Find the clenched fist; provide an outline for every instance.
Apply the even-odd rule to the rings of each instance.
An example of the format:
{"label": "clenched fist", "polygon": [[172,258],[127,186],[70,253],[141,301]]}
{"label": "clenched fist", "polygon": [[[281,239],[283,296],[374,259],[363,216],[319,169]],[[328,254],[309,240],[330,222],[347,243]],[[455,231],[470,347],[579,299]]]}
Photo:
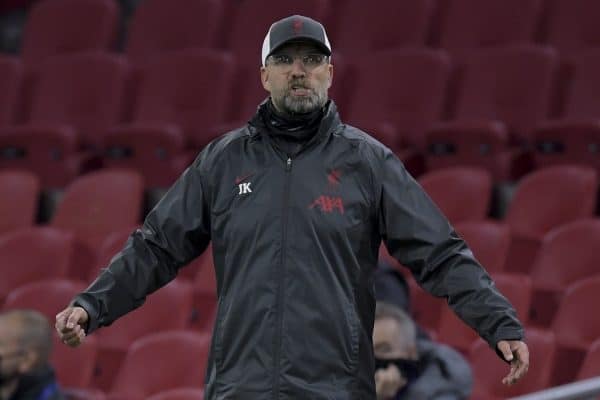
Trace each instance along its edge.
{"label": "clenched fist", "polygon": [[89,319],[87,312],[81,307],[68,307],[56,315],[56,322],[55,326],[60,338],[62,342],[72,347],[76,347],[80,345],[86,336],[84,328]]}

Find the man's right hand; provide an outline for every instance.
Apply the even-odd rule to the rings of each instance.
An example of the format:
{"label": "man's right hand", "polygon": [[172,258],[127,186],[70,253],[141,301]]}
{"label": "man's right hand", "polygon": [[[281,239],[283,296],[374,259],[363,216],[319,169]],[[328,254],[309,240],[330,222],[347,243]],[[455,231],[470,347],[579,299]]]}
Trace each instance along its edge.
{"label": "man's right hand", "polygon": [[62,342],[72,347],[76,347],[80,345],[86,336],[84,328],[89,319],[87,312],[81,307],[68,307],[56,315],[56,322],[55,327]]}

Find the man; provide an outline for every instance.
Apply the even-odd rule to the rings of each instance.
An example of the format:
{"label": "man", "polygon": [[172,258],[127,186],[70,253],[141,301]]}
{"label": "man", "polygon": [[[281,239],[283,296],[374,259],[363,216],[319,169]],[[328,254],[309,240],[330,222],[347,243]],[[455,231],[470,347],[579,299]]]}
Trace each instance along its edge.
{"label": "man", "polygon": [[422,399],[455,400],[468,399],[472,386],[472,377],[469,365],[457,352],[446,346],[438,344],[426,339],[417,340],[416,327],[413,321],[402,309],[390,304],[378,302],[376,308],[376,313],[373,334],[373,341],[376,364],[375,381],[378,400],[401,400],[406,399],[417,400]]}
{"label": "man", "polygon": [[52,330],[45,317],[36,311],[24,310],[16,310],[0,314],[0,400],[62,400],[63,398],[56,381],[53,370],[49,363],[52,340]]}
{"label": "man", "polygon": [[372,276],[382,238],[393,256],[410,268],[422,285],[435,295],[447,297],[450,305],[513,363],[505,383],[514,383],[525,373],[528,363],[522,328],[511,305],[496,290],[489,277],[445,219],[391,151],[360,130],[342,123],[327,93],[332,81],[331,47],[322,24],[302,16],[290,16],[271,25],[262,47],[261,82],[270,95],[247,125],[210,142],[147,217],[142,228],[132,234],[124,248],[86,291],[77,296],[71,305],[57,315],[56,327],[65,343],[75,347],[88,334],[141,305],[146,297],[175,277],[179,268],[201,254],[212,240],[218,295],[218,308],[205,383],[205,399],[375,399],[372,335],[374,315]]}

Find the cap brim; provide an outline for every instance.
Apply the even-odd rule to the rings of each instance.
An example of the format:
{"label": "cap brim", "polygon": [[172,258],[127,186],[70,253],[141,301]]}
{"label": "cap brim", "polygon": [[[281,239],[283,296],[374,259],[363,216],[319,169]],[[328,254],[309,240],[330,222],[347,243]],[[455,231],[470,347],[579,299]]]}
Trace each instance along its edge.
{"label": "cap brim", "polygon": [[314,44],[322,50],[325,55],[330,56],[332,51],[325,45],[320,41],[311,36],[305,36],[299,35],[272,46],[273,47],[266,57],[268,57],[283,46],[290,43],[299,42],[309,42]]}

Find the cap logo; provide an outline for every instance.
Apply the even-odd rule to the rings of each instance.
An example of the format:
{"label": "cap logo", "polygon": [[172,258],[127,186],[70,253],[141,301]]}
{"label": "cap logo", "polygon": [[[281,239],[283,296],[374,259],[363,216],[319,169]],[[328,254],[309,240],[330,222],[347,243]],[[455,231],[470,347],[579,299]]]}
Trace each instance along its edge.
{"label": "cap logo", "polygon": [[299,34],[302,30],[303,25],[303,21],[300,19],[296,19],[293,23],[293,30],[295,34]]}

